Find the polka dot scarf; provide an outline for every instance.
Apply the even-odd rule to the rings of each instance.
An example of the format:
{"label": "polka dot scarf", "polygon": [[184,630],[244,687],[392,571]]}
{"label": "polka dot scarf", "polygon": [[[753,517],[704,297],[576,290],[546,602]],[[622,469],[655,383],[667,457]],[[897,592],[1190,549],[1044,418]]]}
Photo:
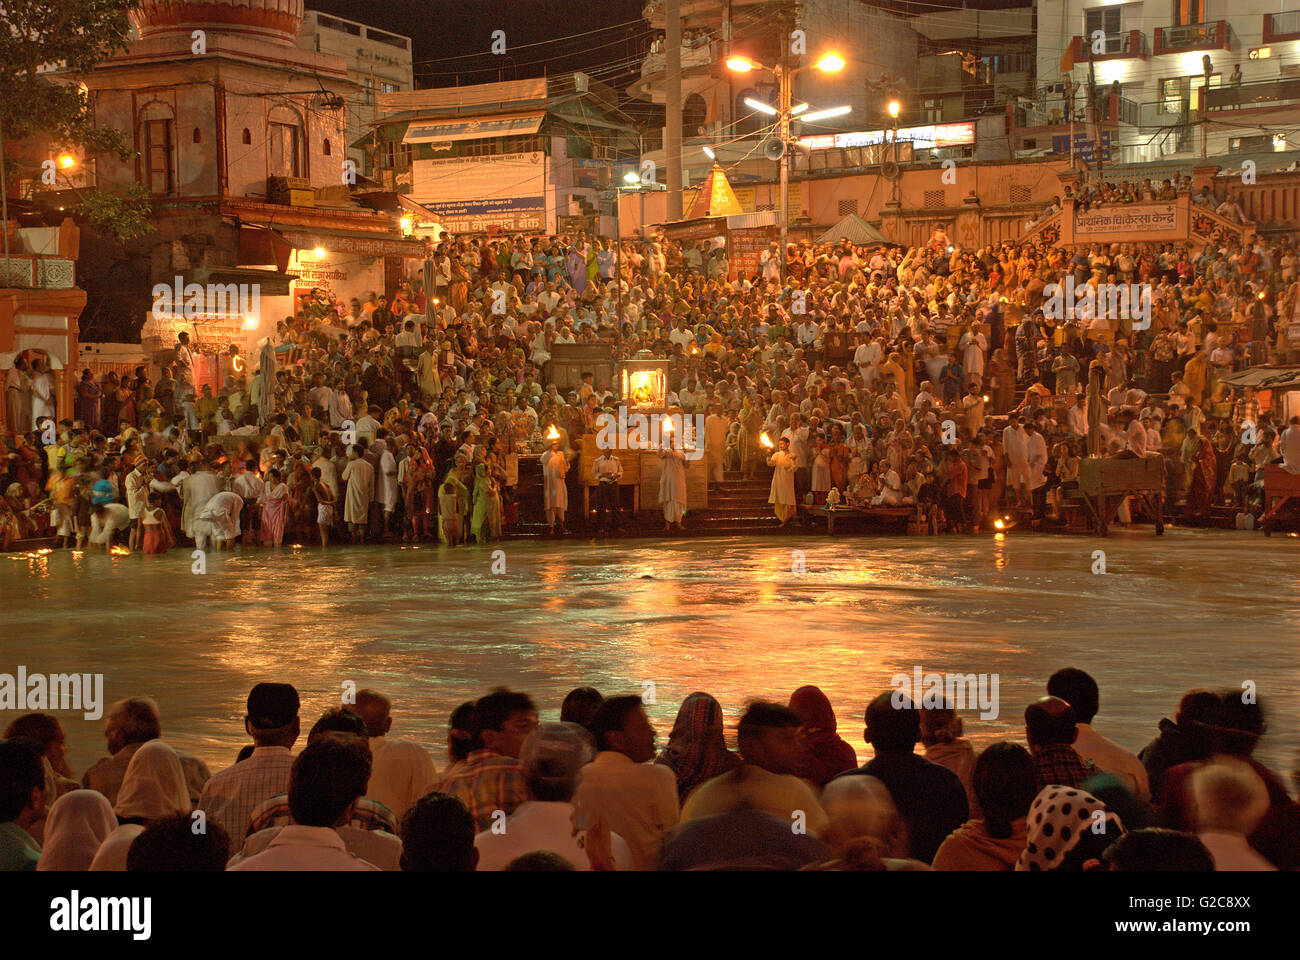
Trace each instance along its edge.
{"label": "polka dot scarf", "polygon": [[1104,803],[1085,791],[1064,785],[1048,785],[1041,790],[1029,809],[1027,844],[1014,869],[1018,871],[1056,870],[1086,833],[1095,829],[1094,824],[1100,821],[1106,824],[1105,831],[1117,837],[1125,831],[1118,815],[1108,811]]}

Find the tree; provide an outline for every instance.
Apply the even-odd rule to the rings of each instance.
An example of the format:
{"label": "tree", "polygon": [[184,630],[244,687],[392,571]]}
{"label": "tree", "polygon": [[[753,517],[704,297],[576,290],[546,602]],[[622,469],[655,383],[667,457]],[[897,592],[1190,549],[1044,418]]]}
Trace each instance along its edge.
{"label": "tree", "polygon": [[[137,0],[0,0],[0,129],[4,138],[19,139],[40,135],[68,148],[78,148],[83,155],[111,154],[123,163],[135,156],[120,130],[95,125],[93,107],[79,82],[100,63],[127,47],[131,26],[128,13]],[[126,240],[147,231],[148,203],[144,191],[128,191],[123,195],[89,189],[80,191],[74,209],[98,229]]]}

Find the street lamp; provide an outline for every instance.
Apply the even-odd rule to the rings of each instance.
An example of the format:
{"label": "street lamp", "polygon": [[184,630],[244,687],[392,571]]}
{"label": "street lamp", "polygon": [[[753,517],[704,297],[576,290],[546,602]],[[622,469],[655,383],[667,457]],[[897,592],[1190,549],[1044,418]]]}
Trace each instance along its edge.
{"label": "street lamp", "polygon": [[[825,73],[837,73],[845,67],[846,61],[838,53],[826,52],[814,63],[790,69],[777,65],[772,68],[744,56],[732,56],[725,61],[726,66],[734,72],[742,73],[763,70],[773,74],[778,82],[778,104],[776,108],[752,98],[746,98],[743,102],[752,109],[770,116],[779,116],[779,137],[783,148],[780,160],[780,195],[779,214],[781,278],[784,283],[787,271],[790,120],[808,110],[808,103],[792,106],[792,82],[795,75],[811,66]],[[802,115],[803,122],[814,122],[849,113],[852,107],[844,106]]]}
{"label": "street lamp", "polygon": [[[625,192],[642,194],[644,190],[665,189],[657,183],[644,183],[636,170],[628,170],[620,180],[611,183],[606,199],[613,199],[615,214],[616,289],[617,297],[616,336],[616,359],[622,355],[623,300],[621,216],[621,195]],[[641,213],[642,226],[644,221],[644,208]]]}

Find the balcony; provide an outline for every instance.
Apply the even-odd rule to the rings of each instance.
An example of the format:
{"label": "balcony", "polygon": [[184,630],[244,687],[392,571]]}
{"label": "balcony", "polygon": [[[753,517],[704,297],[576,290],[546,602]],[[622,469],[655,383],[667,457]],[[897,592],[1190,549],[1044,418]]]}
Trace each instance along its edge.
{"label": "balcony", "polygon": [[1075,63],[1085,63],[1091,60],[1098,62],[1109,60],[1134,59],[1149,60],[1150,51],[1144,35],[1141,30],[1132,30],[1127,32],[1116,34],[1107,34],[1104,41],[1103,53],[1092,54],[1091,49],[1092,43],[1090,37],[1074,36],[1072,47],[1072,58]]}
{"label": "balcony", "polygon": [[1275,42],[1300,39],[1300,10],[1290,12],[1264,15],[1263,41],[1265,45]]}
{"label": "balcony", "polygon": [[1211,22],[1155,28],[1154,52],[1157,56],[1167,54],[1199,51],[1230,50],[1235,39],[1229,23],[1224,20]]}
{"label": "balcony", "polygon": [[1300,103],[1300,78],[1284,78],[1211,88],[1206,92],[1206,108],[1211,111],[1278,108]]}

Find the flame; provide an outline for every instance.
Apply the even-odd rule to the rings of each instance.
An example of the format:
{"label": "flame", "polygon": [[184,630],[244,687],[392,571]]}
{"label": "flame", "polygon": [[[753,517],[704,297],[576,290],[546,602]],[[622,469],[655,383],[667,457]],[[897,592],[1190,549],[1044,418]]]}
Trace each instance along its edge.
{"label": "flame", "polygon": [[691,348],[691,354],[696,356],[699,352],[698,345],[693,344]]}
{"label": "flame", "polygon": [[760,433],[760,441],[763,446],[769,449],[774,449],[775,444],[766,432]]}
{"label": "flame", "polygon": [[549,429],[546,435],[546,439],[552,441],[560,439],[560,434],[554,424],[552,424]]}
{"label": "flame", "polygon": [[662,428],[664,432],[670,434],[674,432],[673,422],[671,418],[665,418],[662,422]]}
{"label": "flame", "polygon": [[988,395],[984,395],[981,399],[985,402],[989,402],[990,401],[990,397]]}
{"label": "flame", "polygon": [[1002,519],[998,519],[994,521],[994,528],[1000,530],[1004,529],[1005,525],[1004,521]]}
{"label": "flame", "polygon": [[110,554],[119,556],[128,555],[132,552],[128,548],[118,545],[113,545],[110,550]]}

